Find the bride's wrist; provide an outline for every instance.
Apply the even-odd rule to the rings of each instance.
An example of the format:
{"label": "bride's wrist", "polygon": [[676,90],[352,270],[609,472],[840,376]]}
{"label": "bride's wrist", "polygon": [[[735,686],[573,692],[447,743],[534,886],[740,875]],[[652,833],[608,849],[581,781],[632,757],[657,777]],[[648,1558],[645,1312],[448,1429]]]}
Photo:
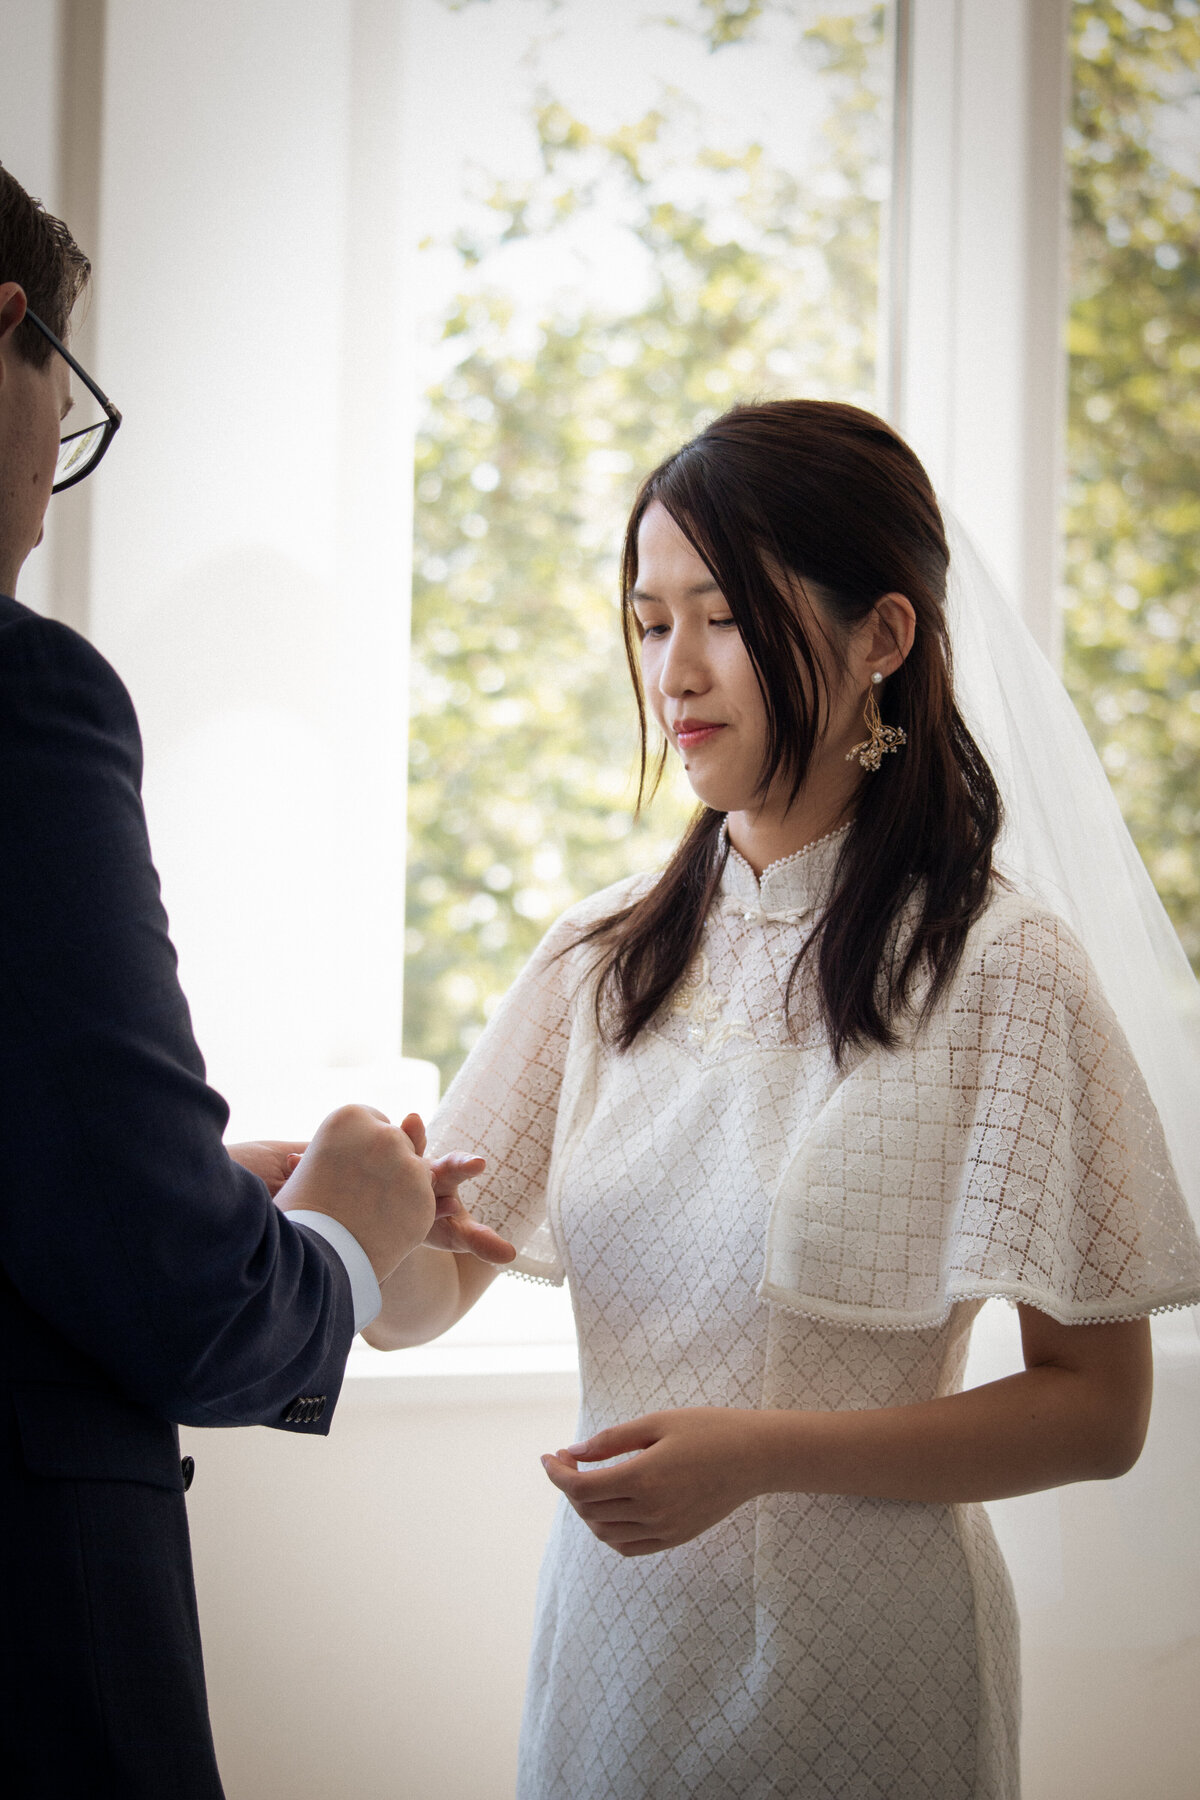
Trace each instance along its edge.
{"label": "bride's wrist", "polygon": [[819,1416],[796,1409],[777,1408],[760,1412],[752,1450],[752,1465],[757,1494],[822,1491],[817,1475],[819,1447]]}

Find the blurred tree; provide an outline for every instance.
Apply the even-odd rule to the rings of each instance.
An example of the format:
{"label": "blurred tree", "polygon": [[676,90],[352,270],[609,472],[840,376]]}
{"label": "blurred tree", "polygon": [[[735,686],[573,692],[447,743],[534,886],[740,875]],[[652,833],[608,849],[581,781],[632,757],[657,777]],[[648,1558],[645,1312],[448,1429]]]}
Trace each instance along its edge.
{"label": "blurred tree", "polygon": [[1154,7],[1127,0],[1087,0],[1072,8],[1073,100],[1068,146],[1072,204],[1068,500],[1066,515],[1065,678],[1101,754],[1139,848],[1196,968],[1200,969],[1200,340],[1200,6],[1193,0]]}
{"label": "blurred tree", "polygon": [[[454,366],[427,396],[418,445],[406,1048],[452,1071],[553,914],[574,899],[662,856],[687,807],[682,793],[668,794],[645,821],[631,820],[633,717],[614,604],[617,544],[637,478],[716,411],[740,397],[802,390],[870,402],[886,111],[882,6],[861,4],[818,15],[808,0],[696,0],[677,22],[716,53],[751,38],[769,12],[795,19],[800,51],[827,76],[826,156],[802,175],[772,167],[759,145],[706,143],[702,123],[680,94],[621,130],[598,134],[546,95],[533,112],[542,174],[522,189],[500,184],[487,196],[491,229],[458,239],[463,293],[441,328]],[[1079,0],[1072,10],[1073,96],[1068,146],[1073,218],[1064,672],[1151,871],[1194,960],[1200,960],[1200,501],[1197,491],[1200,237],[1200,3],[1184,0],[1157,11],[1134,0]],[[650,271],[648,296],[620,314],[560,299],[532,322],[503,284],[503,251],[522,240],[550,241],[597,217],[619,218]]]}
{"label": "blurred tree", "polygon": [[[666,793],[640,823],[631,818],[636,718],[620,644],[615,575],[622,528],[640,476],[736,398],[803,392],[872,404],[880,201],[886,189],[882,6],[850,3],[820,16],[801,0],[777,0],[796,26],[797,49],[820,70],[829,105],[820,165],[800,173],[773,167],[756,143],[713,146],[695,109],[678,92],[623,129],[599,134],[544,94],[533,115],[542,172],[527,186],[497,185],[487,197],[490,229],[457,239],[464,289],[442,328],[454,365],[426,396],[417,442],[407,966],[405,1052],[437,1061],[446,1081],[553,916],[575,899],[662,859],[688,809],[682,794]],[[526,239],[552,240],[593,219],[620,220],[647,273],[645,296],[621,313],[560,297],[532,321],[500,280],[506,249]],[[754,30],[769,4],[700,0],[679,28],[701,33],[714,55]]]}

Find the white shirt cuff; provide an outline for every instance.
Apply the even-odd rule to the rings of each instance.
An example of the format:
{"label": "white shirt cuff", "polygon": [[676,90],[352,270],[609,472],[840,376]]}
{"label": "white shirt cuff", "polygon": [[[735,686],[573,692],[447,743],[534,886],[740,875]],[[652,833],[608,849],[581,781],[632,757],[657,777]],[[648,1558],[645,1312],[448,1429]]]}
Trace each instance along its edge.
{"label": "white shirt cuff", "polygon": [[361,1332],[382,1310],[382,1295],[370,1261],[357,1239],[340,1221],[325,1213],[299,1209],[288,1211],[284,1215],[295,1225],[302,1225],[325,1239],[336,1252],[345,1267],[351,1285],[355,1333]]}

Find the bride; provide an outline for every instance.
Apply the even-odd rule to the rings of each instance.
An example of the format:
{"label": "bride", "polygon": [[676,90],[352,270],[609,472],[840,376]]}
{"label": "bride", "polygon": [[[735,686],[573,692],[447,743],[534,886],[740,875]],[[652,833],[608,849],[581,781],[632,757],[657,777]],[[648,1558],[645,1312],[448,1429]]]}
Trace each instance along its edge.
{"label": "bride", "polygon": [[[665,870],[619,884],[567,913],[550,932],[469,1057],[430,1129],[433,1149],[467,1141],[484,1154],[474,1216],[516,1244],[518,1271],[572,1288],[584,1396],[579,1441],[543,1461],[563,1497],[543,1568],[522,1740],[521,1800],[757,1800],[1013,1800],[1018,1791],[1017,1625],[1007,1575],[980,1501],[1121,1474],[1138,1458],[1151,1405],[1150,1313],[1200,1302],[1200,1253],[1153,1104],[1092,966],[1057,914],[992,867],[1003,814],[994,776],[956,706],[947,644],[947,538],[925,471],[890,427],[847,405],[796,400],[733,409],[654,471],[638,493],[623,554],[624,629],[644,726],[647,707],[702,805]],[[425,1249],[392,1276],[369,1340],[384,1349],[428,1340],[462,1317],[497,1271],[478,1258]],[[1024,1371],[964,1392],[960,1380],[974,1314],[996,1294],[1018,1306]],[[445,1156],[443,1188],[481,1172],[480,1159]]]}

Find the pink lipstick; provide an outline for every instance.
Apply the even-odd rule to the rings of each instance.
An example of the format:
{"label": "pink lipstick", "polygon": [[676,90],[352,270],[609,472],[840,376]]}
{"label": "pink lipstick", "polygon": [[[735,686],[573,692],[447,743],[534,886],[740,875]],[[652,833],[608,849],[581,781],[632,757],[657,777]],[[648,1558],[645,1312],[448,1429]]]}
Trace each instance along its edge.
{"label": "pink lipstick", "polygon": [[724,726],[723,722],[714,722],[691,718],[684,718],[675,722],[672,729],[676,742],[681,750],[694,747],[716,735]]}

